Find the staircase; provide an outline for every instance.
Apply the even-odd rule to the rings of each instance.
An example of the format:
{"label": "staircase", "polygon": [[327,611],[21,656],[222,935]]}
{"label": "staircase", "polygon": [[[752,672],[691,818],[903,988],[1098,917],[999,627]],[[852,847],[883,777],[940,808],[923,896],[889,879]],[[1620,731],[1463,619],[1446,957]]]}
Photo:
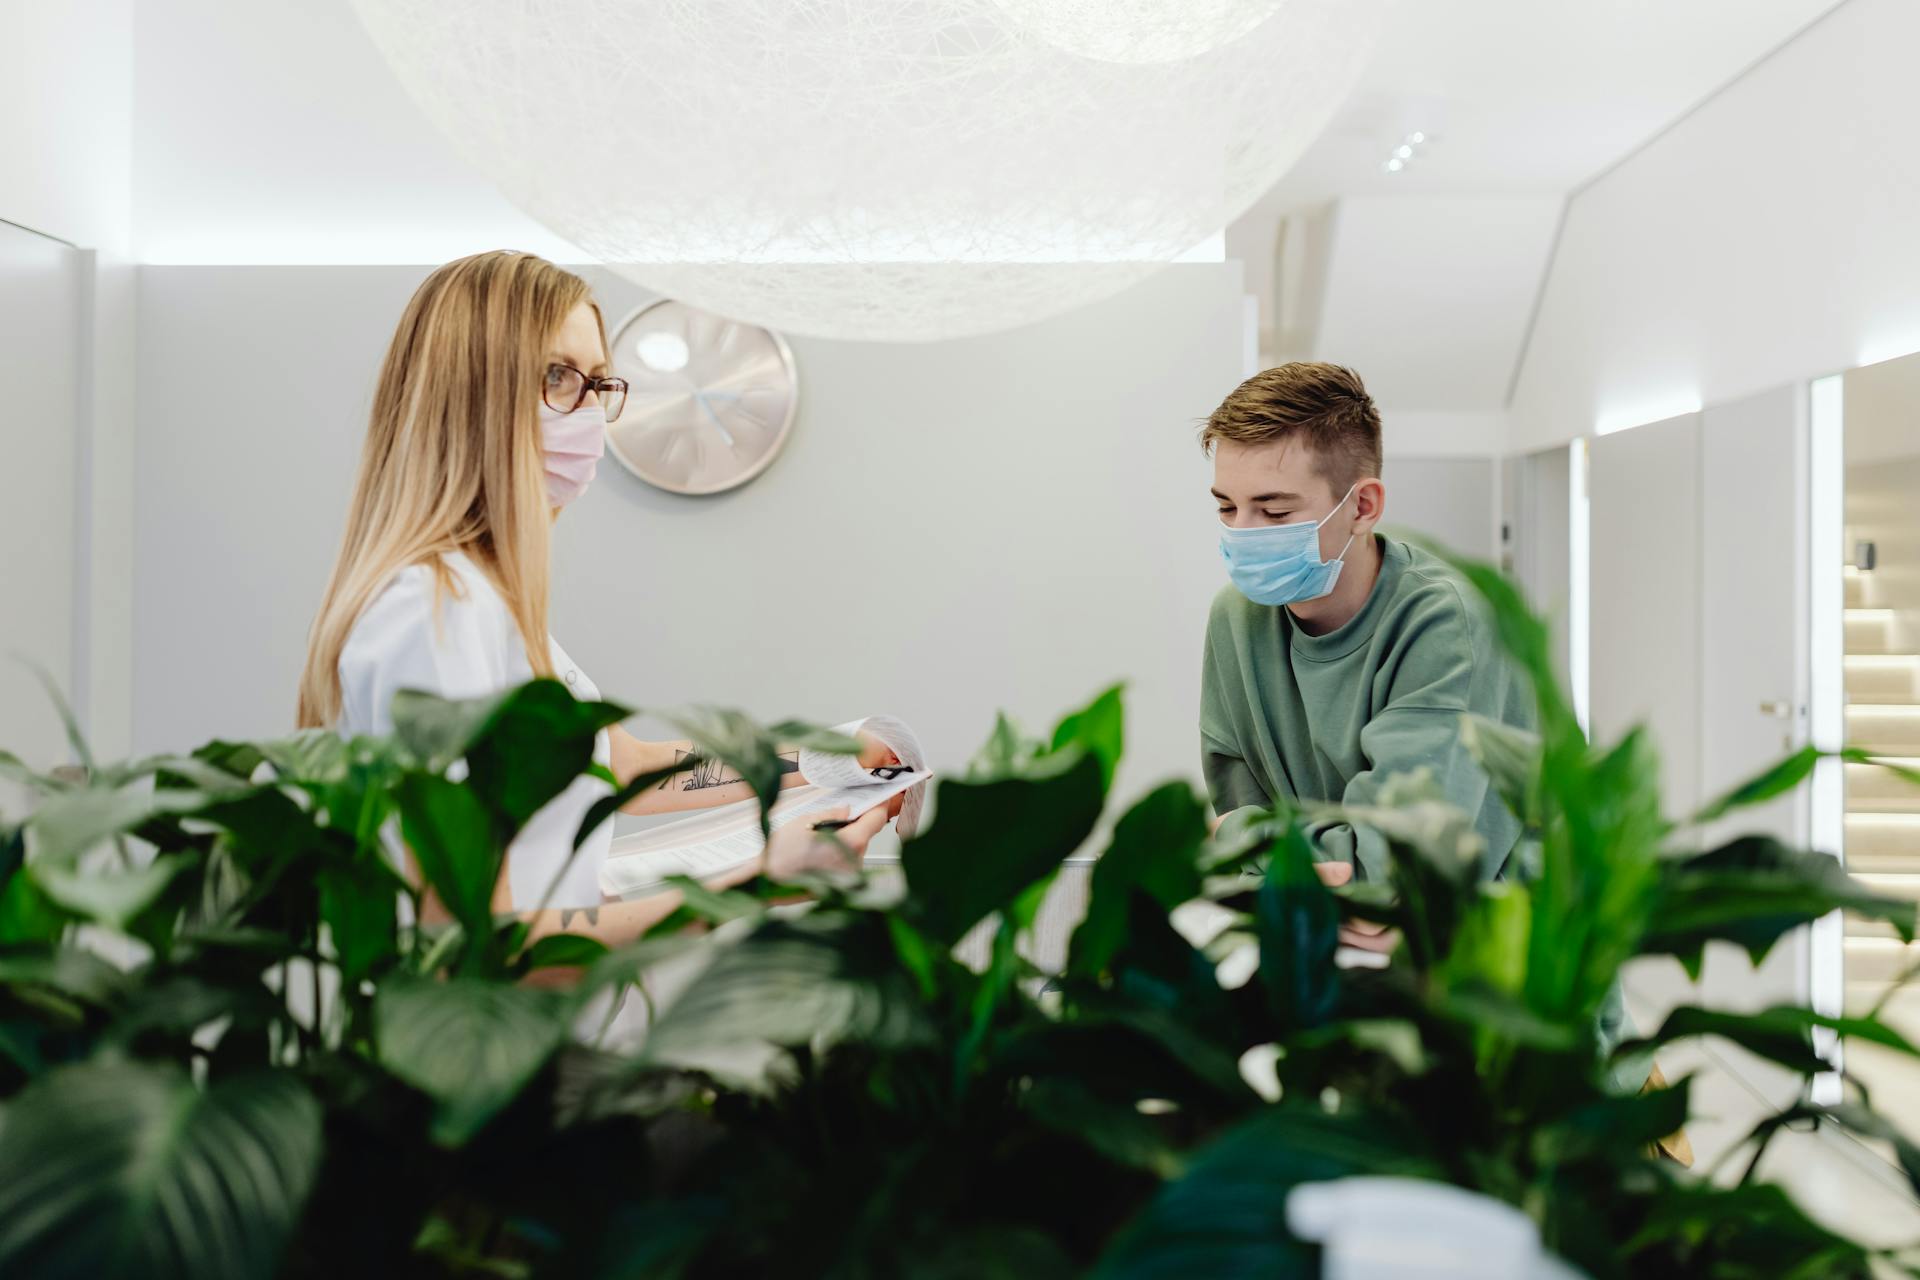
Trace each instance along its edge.
{"label": "staircase", "polygon": [[[1920,768],[1920,655],[1903,643],[1898,615],[1880,598],[1875,574],[1849,567],[1846,572],[1846,646],[1847,742],[1877,754]],[[1873,765],[1846,765],[1845,858],[1849,871],[1880,892],[1920,900],[1920,789]],[[1903,944],[1888,926],[1851,919],[1846,924],[1845,971],[1848,1013],[1865,1013],[1886,995],[1890,984],[1920,961],[1920,944]],[[1848,1071],[1872,1091],[1874,1100],[1910,1133],[1920,1132],[1920,1073],[1912,1061],[1858,1041],[1848,1043]],[[1920,1039],[1920,985],[1917,981],[1891,997],[1882,1015],[1909,1039]]]}

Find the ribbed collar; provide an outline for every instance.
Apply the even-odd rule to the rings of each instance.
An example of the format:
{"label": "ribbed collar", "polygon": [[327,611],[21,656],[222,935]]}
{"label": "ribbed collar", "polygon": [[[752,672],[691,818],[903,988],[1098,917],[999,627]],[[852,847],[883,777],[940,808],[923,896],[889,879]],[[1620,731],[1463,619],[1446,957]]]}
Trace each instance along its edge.
{"label": "ribbed collar", "polygon": [[1332,661],[1347,656],[1368,642],[1397,592],[1401,578],[1410,563],[1411,556],[1407,544],[1375,534],[1381,556],[1380,571],[1367,599],[1358,613],[1341,627],[1320,636],[1311,636],[1304,632],[1289,612],[1286,618],[1292,652],[1305,660],[1316,662]]}

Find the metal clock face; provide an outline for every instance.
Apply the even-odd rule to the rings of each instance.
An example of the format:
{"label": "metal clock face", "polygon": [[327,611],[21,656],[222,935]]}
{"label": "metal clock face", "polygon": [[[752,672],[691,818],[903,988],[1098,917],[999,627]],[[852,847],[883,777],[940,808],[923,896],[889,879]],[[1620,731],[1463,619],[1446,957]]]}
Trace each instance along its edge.
{"label": "metal clock face", "polygon": [[781,336],[758,326],[736,322],[672,300],[661,300],[640,309],[621,324],[611,339],[613,375],[628,379],[630,390],[625,410],[609,430],[608,448],[637,477],[666,491],[691,495],[717,494],[750,481],[768,467],[788,439],[797,411],[797,381],[792,353]]}

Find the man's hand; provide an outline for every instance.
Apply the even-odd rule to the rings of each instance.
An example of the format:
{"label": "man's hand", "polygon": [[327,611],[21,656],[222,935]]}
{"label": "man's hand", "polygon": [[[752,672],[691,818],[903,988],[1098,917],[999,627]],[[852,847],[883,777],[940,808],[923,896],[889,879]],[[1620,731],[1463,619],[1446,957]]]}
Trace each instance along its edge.
{"label": "man's hand", "polygon": [[[1338,931],[1338,940],[1341,945],[1378,953],[1389,953],[1398,945],[1399,935],[1383,924],[1346,917]],[[1351,883],[1353,876],[1352,867],[1346,863],[1332,862],[1317,862],[1314,869],[1326,886],[1335,887]]]}

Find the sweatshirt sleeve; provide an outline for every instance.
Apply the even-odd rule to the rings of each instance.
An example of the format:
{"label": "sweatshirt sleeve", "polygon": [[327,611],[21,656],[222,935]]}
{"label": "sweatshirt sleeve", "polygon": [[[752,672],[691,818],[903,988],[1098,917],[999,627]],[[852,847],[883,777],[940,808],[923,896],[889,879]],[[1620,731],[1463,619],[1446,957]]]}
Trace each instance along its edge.
{"label": "sweatshirt sleeve", "polygon": [[[1359,743],[1369,767],[1349,778],[1341,803],[1353,806],[1374,805],[1387,778],[1424,769],[1430,773],[1447,802],[1471,816],[1480,814],[1487,798],[1489,779],[1465,746],[1461,729],[1463,714],[1471,710],[1499,719],[1502,684],[1499,660],[1489,641],[1483,652],[1475,650],[1473,618],[1456,591],[1449,607],[1434,609],[1412,627],[1388,673],[1388,699],[1361,730]],[[1330,856],[1355,864],[1358,879],[1379,880],[1387,875],[1389,858],[1386,840],[1376,832],[1341,824],[1316,833],[1322,849]]]}

